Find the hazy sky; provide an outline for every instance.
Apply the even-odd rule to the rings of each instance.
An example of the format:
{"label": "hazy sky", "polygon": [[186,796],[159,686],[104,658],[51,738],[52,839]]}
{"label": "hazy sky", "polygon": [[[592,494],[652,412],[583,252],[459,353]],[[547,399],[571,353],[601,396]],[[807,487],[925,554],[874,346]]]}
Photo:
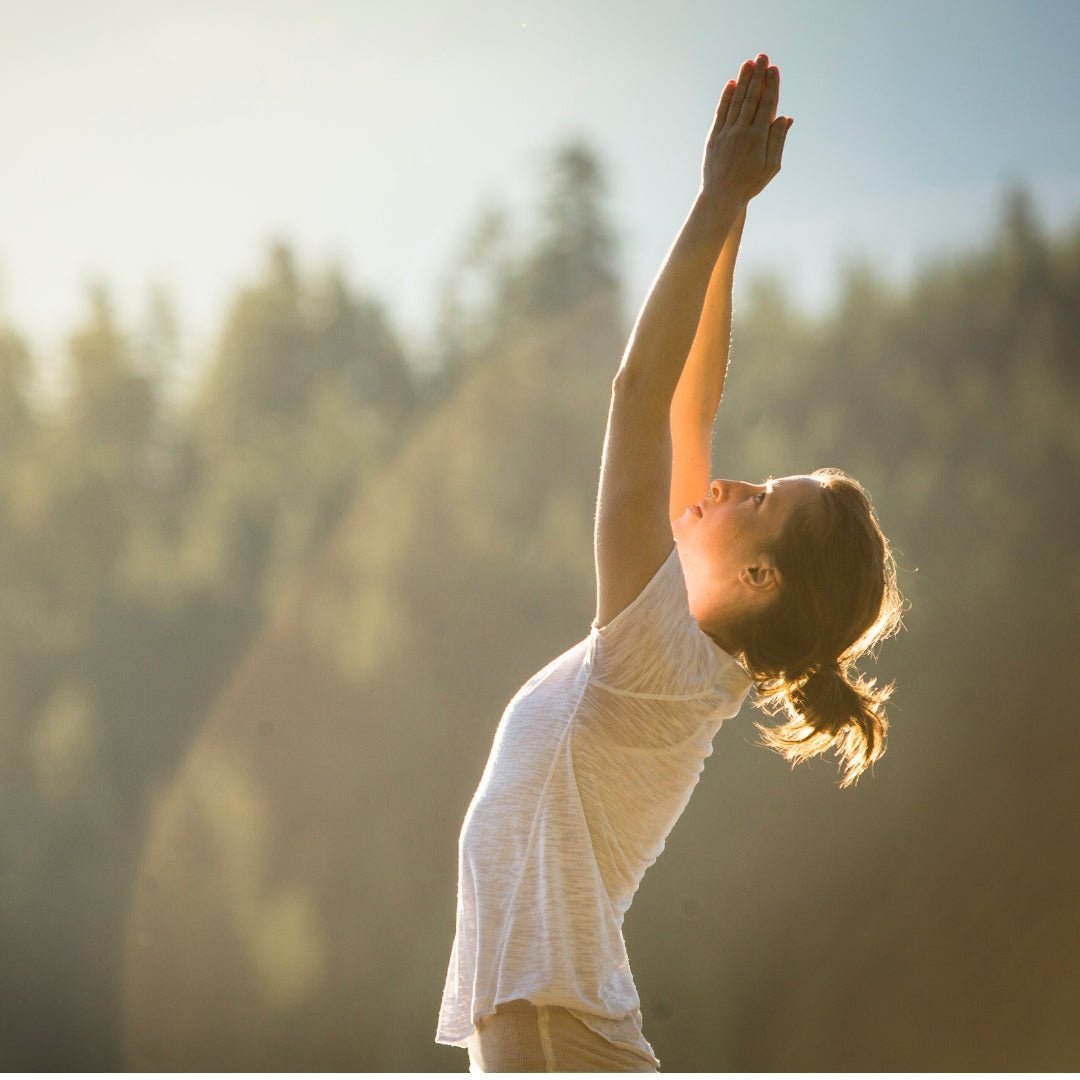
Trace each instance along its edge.
{"label": "hazy sky", "polygon": [[782,174],[752,208],[741,261],[742,282],[755,270],[777,269],[807,305],[828,299],[840,260],[852,253],[872,254],[895,277],[917,257],[970,243],[993,219],[1007,183],[1026,181],[1047,224],[1060,225],[1080,212],[1080,2],[982,0],[727,2],[723,0],[387,0],[3,0],[0,42],[0,306],[42,353],[54,352],[85,308],[85,281],[97,274],[112,282],[123,321],[138,323],[152,279],[172,287],[190,349],[207,345],[236,286],[260,268],[268,237],[288,237],[309,269],[339,258],[354,283],[379,293],[406,331],[421,340],[430,333],[436,282],[481,206],[494,201],[522,212],[533,205],[549,153],[568,135],[584,136],[602,152],[634,304],[638,303],[695,194],[703,144],[718,94],[743,58],[765,50],[782,69],[781,111],[795,116]]}

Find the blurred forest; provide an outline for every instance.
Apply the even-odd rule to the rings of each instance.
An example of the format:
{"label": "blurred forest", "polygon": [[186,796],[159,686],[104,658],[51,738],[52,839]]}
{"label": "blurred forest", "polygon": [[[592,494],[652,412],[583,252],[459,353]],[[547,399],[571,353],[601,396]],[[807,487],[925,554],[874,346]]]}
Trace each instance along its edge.
{"label": "blurred forest", "polygon": [[[69,340],[63,393],[47,400],[35,391],[38,361],[13,325],[0,332],[0,1069],[465,1071],[466,1053],[432,1043],[454,924],[456,836],[504,703],[530,674],[586,633],[592,614],[591,521],[607,395],[639,298],[624,296],[601,164],[586,145],[558,151],[531,231],[493,207],[481,214],[445,276],[436,358],[412,356],[379,298],[356,291],[339,271],[305,274],[287,243],[272,247],[261,274],[231,301],[211,360],[191,394],[168,394],[180,333],[167,296],[156,295],[146,326],[124,326],[102,285]],[[754,744],[753,709],[725,725],[695,796],[627,916],[626,932],[650,1037],[665,1068],[686,1071],[1072,1070],[1080,1068],[1080,817],[1076,778],[1080,725],[1069,691],[1079,633],[1080,226],[1048,236],[1024,191],[1012,191],[982,247],[927,265],[903,288],[880,279],[868,262],[850,266],[836,308],[815,318],[797,311],[774,280],[753,283],[736,313],[733,365],[715,447],[716,474],[751,479],[840,465],[867,485],[899,554],[909,630],[884,648],[875,671],[898,684],[889,754],[853,791],[840,792],[832,762],[796,769]]]}

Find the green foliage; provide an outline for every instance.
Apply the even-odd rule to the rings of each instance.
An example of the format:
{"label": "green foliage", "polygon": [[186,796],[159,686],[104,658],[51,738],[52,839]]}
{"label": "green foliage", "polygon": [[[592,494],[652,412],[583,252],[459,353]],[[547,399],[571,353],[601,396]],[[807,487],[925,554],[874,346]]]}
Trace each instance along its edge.
{"label": "green foliage", "polygon": [[263,612],[305,557],[309,556],[366,477],[385,461],[407,427],[416,398],[403,351],[380,304],[367,297],[353,297],[339,271],[311,284],[301,280],[290,249],[277,244],[260,281],[242,292],[229,314],[216,356],[190,415],[193,461],[199,495],[187,526],[182,560],[195,579],[222,588],[237,602]]}
{"label": "green foliage", "polygon": [[[0,533],[0,702],[2,706],[0,780],[8,826],[0,832],[4,885],[0,886],[0,951],[17,956],[16,939],[36,943],[39,950],[77,955],[80,941],[115,933],[105,912],[122,910],[149,793],[176,767],[206,711],[274,602],[288,589],[348,504],[409,430],[416,397],[401,347],[379,303],[352,293],[336,271],[312,285],[301,278],[286,247],[277,247],[262,280],[242,292],[233,308],[205,383],[189,409],[165,399],[178,331],[166,294],[153,296],[149,330],[138,336],[120,327],[105,287],[93,288],[86,322],[70,337],[64,395],[54,408],[35,408],[26,389],[31,373],[28,349],[10,329],[0,334],[0,491],[5,518]],[[43,1007],[70,1026],[89,987],[116,975],[116,936],[110,957],[84,964],[48,1001],[28,995],[4,1023],[18,1062],[76,1061],[89,1068],[95,1050],[114,1061],[121,1033],[108,1029],[112,1012],[98,1014],[99,1036],[70,1052],[61,1040],[42,1051],[35,1035]],[[72,910],[73,892],[91,902]]]}
{"label": "green foliage", "polygon": [[541,320],[577,306],[582,297],[609,290],[617,284],[614,268],[614,238],[603,207],[606,185],[599,162],[587,146],[573,142],[558,152],[553,161],[543,206],[542,225],[538,242],[519,272],[512,294],[522,316]]}
{"label": "green foliage", "polygon": [[551,321],[577,309],[584,298],[606,294],[616,304],[619,290],[614,233],[604,206],[606,183],[601,164],[589,147],[571,142],[555,154],[547,176],[540,219],[532,241],[522,250],[504,210],[491,205],[482,211],[449,270],[441,290],[438,328],[443,377],[437,381],[436,396],[445,394],[469,365],[497,358],[514,347],[526,336],[543,333]]}
{"label": "green foliage", "polygon": [[26,444],[33,422],[28,393],[28,386],[31,374],[30,356],[25,342],[7,327],[0,330],[0,454],[8,455],[17,452],[19,447]]}

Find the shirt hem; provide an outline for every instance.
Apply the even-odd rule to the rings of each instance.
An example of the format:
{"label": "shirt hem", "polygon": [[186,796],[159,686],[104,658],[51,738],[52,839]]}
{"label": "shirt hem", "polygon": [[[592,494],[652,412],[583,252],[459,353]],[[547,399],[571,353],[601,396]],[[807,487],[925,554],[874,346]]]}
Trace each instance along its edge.
{"label": "shirt hem", "polygon": [[[653,1064],[657,1069],[661,1068],[659,1060],[651,1050],[651,1046],[644,1037],[643,1033],[638,1029],[641,1043],[630,1042],[617,1040],[589,1020],[603,1020],[608,1019],[591,1013],[581,1011],[568,1006],[563,1007],[593,1032],[603,1038],[613,1046],[632,1052]],[[634,1014],[630,1013],[609,1022],[616,1022],[627,1019]]]}

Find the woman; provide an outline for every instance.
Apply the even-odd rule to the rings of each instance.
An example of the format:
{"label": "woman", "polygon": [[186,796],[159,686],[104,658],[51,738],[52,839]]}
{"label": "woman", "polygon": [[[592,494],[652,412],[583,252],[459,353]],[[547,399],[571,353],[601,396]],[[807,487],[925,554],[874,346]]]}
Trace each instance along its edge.
{"label": "woman", "polygon": [[622,920],[646,869],[654,862],[689,798],[723,719],[735,716],[752,684],[769,710],[785,709],[789,720],[777,729],[761,728],[767,743],[795,762],[834,748],[845,767],[844,784],[852,782],[884,752],[886,691],[849,678],[850,663],[899,625],[899,602],[889,548],[862,488],[841,473],[830,469],[758,484],[708,479],[712,428],[723,389],[730,331],[732,274],[747,203],[778,173],[790,119],[776,116],[780,74],[764,54],[745,64],[723,91],[705,151],[701,189],[637,320],[614,382],[602,463],[595,537],[598,610],[590,635],[529,680],[507,707],[460,836],[457,932],[444,992],[437,1041],[469,1048],[473,1071],[656,1071],[659,1064],[642,1032],[640,1007],[622,936]]}

